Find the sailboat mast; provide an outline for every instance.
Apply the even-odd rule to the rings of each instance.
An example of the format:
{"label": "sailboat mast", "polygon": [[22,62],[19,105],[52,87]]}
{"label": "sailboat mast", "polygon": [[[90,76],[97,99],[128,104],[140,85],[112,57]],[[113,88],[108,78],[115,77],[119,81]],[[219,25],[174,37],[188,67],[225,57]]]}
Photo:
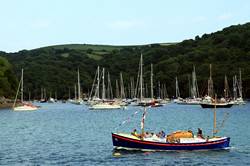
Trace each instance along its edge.
{"label": "sailboat mast", "polygon": [[41,86],[41,101],[43,98],[43,88]]}
{"label": "sailboat mast", "polygon": [[176,75],[176,98],[179,98],[180,96],[180,95],[178,84],[178,80]]}
{"label": "sailboat mast", "polygon": [[193,75],[194,79],[193,77],[194,81],[194,86],[193,84],[195,91],[195,97],[199,98],[198,97],[200,96],[199,93],[198,85],[196,76],[195,65],[193,68],[193,73],[194,77]]}
{"label": "sailboat mast", "polygon": [[22,76],[19,82],[17,91],[14,102],[12,108],[13,106],[13,110],[14,109],[17,99],[20,88],[22,80]]}
{"label": "sailboat mast", "polygon": [[191,86],[190,75],[188,73],[188,83],[189,93],[189,97],[192,97],[193,95],[193,91]]}
{"label": "sailboat mast", "polygon": [[105,77],[105,68],[103,68],[102,79],[102,98],[104,101],[105,97],[105,81],[104,83]]}
{"label": "sailboat mast", "polygon": [[120,98],[119,91],[119,86],[117,78],[116,80],[116,98]]}
{"label": "sailboat mast", "polygon": [[21,79],[21,101],[23,104],[23,70],[22,68]]}
{"label": "sailboat mast", "polygon": [[29,103],[31,100],[31,92],[29,90],[28,94],[29,92]]}
{"label": "sailboat mast", "polygon": [[130,86],[131,90],[130,88],[131,92],[131,97],[130,95],[131,99],[135,97],[134,94],[134,81],[133,77],[130,77]]}
{"label": "sailboat mast", "polygon": [[208,96],[213,97],[213,86],[212,73],[212,66],[210,63],[210,76],[208,82]]}
{"label": "sailboat mast", "polygon": [[198,87],[196,77],[195,66],[193,66],[192,79],[192,84],[191,93],[192,91],[191,96],[192,98],[196,98],[199,97],[198,92]]}
{"label": "sailboat mast", "polygon": [[224,82],[225,80],[224,85],[224,95],[225,99],[227,99],[229,94],[228,93],[229,88],[228,85],[227,77],[225,74],[225,78]]}
{"label": "sailboat mast", "polygon": [[110,98],[113,99],[113,92],[110,78],[110,74],[108,73],[109,80],[110,90]]}
{"label": "sailboat mast", "polygon": [[242,82],[241,73],[241,69],[239,69],[239,84],[238,82],[239,86],[238,84],[239,88],[239,97],[242,98]]}
{"label": "sailboat mast", "polygon": [[151,83],[151,98],[153,99],[154,98],[153,89],[153,64],[151,64],[151,75],[150,79]]}
{"label": "sailboat mast", "polygon": [[237,79],[236,74],[233,78],[233,87],[234,101],[237,97],[237,82],[236,84]]}
{"label": "sailboat mast", "polygon": [[98,82],[99,78],[98,73],[99,69],[99,65],[96,71],[94,79],[91,90],[89,95],[88,100],[91,100],[93,91],[95,87],[94,97],[93,95],[94,98],[98,97],[99,98],[99,96],[97,96],[97,94],[99,90],[97,86],[96,81]]}
{"label": "sailboat mast", "polygon": [[46,92],[46,88],[44,88],[44,99],[47,100]]}
{"label": "sailboat mast", "polygon": [[97,98],[100,98],[100,91],[99,93],[100,89],[99,91],[100,87],[100,70],[98,65],[97,74]]}
{"label": "sailboat mast", "polygon": [[124,99],[125,98],[125,94],[123,81],[123,77],[121,71],[120,74],[120,93],[121,97],[120,95],[121,99]]}
{"label": "sailboat mast", "polygon": [[142,100],[143,96],[143,57],[141,53],[141,56],[140,69],[140,100]]}
{"label": "sailboat mast", "polygon": [[78,100],[82,99],[81,98],[81,93],[80,95],[81,91],[80,86],[80,81],[79,68],[78,69]]}
{"label": "sailboat mast", "polygon": [[75,101],[77,99],[76,92],[76,83],[74,87],[75,91]]}
{"label": "sailboat mast", "polygon": [[158,83],[158,97],[159,99],[163,96],[160,95],[162,94],[161,91],[161,84],[159,80]]}

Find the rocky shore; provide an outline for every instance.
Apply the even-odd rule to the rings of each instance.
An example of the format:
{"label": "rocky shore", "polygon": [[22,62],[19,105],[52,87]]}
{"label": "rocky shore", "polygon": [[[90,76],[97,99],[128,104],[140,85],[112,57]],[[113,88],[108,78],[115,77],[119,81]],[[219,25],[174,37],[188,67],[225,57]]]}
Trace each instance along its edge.
{"label": "rocky shore", "polygon": [[14,101],[10,99],[8,99],[4,97],[0,97],[0,109],[9,108],[11,108],[13,105]]}

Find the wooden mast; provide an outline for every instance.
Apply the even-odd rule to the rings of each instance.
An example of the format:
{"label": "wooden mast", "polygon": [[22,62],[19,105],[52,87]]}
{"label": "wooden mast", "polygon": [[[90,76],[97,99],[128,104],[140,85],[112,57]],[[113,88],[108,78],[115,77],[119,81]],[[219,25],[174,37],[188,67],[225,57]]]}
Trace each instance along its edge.
{"label": "wooden mast", "polygon": [[23,70],[22,68],[22,72],[21,75],[22,73],[21,78],[21,103],[23,103]]}
{"label": "wooden mast", "polygon": [[146,115],[146,106],[144,106],[144,110],[141,122],[141,138],[143,141],[144,133],[144,126]]}
{"label": "wooden mast", "polygon": [[[21,85],[22,79],[22,75],[18,86],[18,87],[17,91],[13,105],[12,109],[13,108],[14,109],[16,102],[19,91]],[[22,71],[23,73],[23,70]]]}
{"label": "wooden mast", "polygon": [[79,67],[78,69],[78,101],[82,100],[81,99],[81,93],[80,84],[80,80]]}
{"label": "wooden mast", "polygon": [[154,97],[153,90],[153,64],[151,64],[151,99],[155,98]]}
{"label": "wooden mast", "polygon": [[208,82],[208,96],[213,97],[213,86],[212,73],[212,66],[210,63],[210,76]]}
{"label": "wooden mast", "polygon": [[143,63],[142,65],[143,61],[143,57],[141,53],[140,67],[140,101],[142,101],[143,95]]}
{"label": "wooden mast", "polygon": [[105,95],[105,81],[104,83],[105,77],[105,68],[103,68],[102,77],[102,100],[104,100],[106,96]]}
{"label": "wooden mast", "polygon": [[217,128],[216,125],[216,106],[217,100],[217,96],[215,93],[215,98],[214,111],[214,115],[213,124],[214,122],[213,127],[213,137],[215,137],[215,134],[219,131],[215,128]]}

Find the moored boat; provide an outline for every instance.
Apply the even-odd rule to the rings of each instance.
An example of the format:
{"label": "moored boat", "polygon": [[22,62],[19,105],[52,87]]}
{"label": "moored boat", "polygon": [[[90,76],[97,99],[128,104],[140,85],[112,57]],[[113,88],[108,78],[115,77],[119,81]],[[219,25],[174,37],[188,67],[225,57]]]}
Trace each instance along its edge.
{"label": "moored boat", "polygon": [[112,133],[112,137],[113,143],[116,149],[137,150],[162,150],[166,151],[175,150],[199,150],[220,149],[224,149],[228,147],[229,147],[230,139],[229,137],[215,137],[208,139],[204,139],[196,137],[192,138],[181,138],[180,137],[179,142],[167,142],[166,139],[151,140],[147,139],[142,139],[137,137],[130,134],[120,133]]}
{"label": "moored boat", "polygon": [[38,107],[29,103],[22,103],[22,105],[21,106],[17,106],[12,109],[15,111],[34,111],[38,109]]}
{"label": "moored boat", "polygon": [[202,108],[216,108],[214,107],[219,108],[231,108],[234,104],[233,102],[221,101],[217,102],[216,103],[214,99],[209,96],[206,96],[202,101],[200,104]]}
{"label": "moored boat", "polygon": [[206,136],[206,137],[202,135],[202,130],[198,128],[198,132],[195,136],[192,131],[177,131],[170,134],[166,136],[164,132],[162,131],[157,134],[146,132],[144,132],[144,122],[146,115],[146,107],[144,107],[144,111],[143,116],[141,122],[141,134],[137,134],[135,129],[132,133],[126,133],[118,132],[112,133],[112,137],[113,145],[115,149],[136,150],[149,151],[147,150],[159,151],[194,150],[205,150],[224,149],[229,147],[230,141],[230,137],[220,137],[215,135],[218,131],[216,125],[216,111],[214,108],[214,120],[213,133],[212,137]]}
{"label": "moored boat", "polygon": [[[21,77],[18,88],[15,99],[13,106],[13,111],[33,111],[38,109],[38,106],[33,105],[32,103],[24,102],[23,97],[23,68],[22,70]],[[16,106],[16,103],[20,87],[21,87],[21,104],[18,106]]]}
{"label": "moored boat", "polygon": [[100,102],[98,103],[93,105],[88,108],[91,110],[106,110],[117,109],[121,109],[122,107],[117,103],[102,102]]}
{"label": "moored boat", "polygon": [[227,102],[225,103],[200,103],[201,107],[204,108],[214,108],[216,105],[216,108],[230,108],[235,104]]}

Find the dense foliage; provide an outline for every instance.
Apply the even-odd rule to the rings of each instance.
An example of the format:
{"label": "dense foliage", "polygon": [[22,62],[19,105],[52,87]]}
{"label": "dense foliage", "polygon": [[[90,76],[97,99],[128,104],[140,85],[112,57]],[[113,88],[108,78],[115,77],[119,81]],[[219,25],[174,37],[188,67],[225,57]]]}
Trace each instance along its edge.
{"label": "dense foliage", "polygon": [[6,58],[0,57],[0,97],[4,96],[5,97],[9,98],[14,96],[16,91],[15,90],[17,85],[17,81],[12,69],[11,65],[9,63]]}
{"label": "dense foliage", "polygon": [[[178,76],[181,95],[184,97],[189,95],[188,79],[192,71],[193,65],[195,65],[199,88],[202,95],[206,95],[207,81],[209,74],[209,65],[211,62],[215,90],[218,95],[222,95],[224,87],[224,76],[227,75],[230,87],[232,90],[232,76],[238,75],[240,67],[242,72],[243,92],[244,97],[250,97],[250,23],[229,27],[218,32],[195,37],[195,39],[185,40],[183,42],[170,45],[166,44],[155,44],[139,46],[117,46],[79,45],[68,45],[52,46],[28,51],[24,50],[16,53],[0,53],[0,55],[5,56],[13,65],[19,79],[21,68],[24,68],[24,83],[26,93],[31,90],[32,96],[39,97],[41,87],[45,87],[48,93],[57,91],[58,96],[68,98],[68,90],[71,89],[71,95],[77,80],[77,67],[80,71],[81,83],[84,93],[90,90],[97,66],[105,67],[110,73],[113,87],[115,87],[114,79],[119,79],[119,73],[123,72],[124,83],[128,85],[131,77],[137,78],[138,67],[140,54],[143,54],[144,64],[145,81],[149,84],[150,64],[154,64],[154,82],[156,85],[158,81],[167,85],[167,89],[169,96],[175,95],[175,76]],[[1,87],[1,92],[6,84],[4,83]],[[16,87],[16,84],[11,85]],[[157,85],[154,89],[157,90]]]}

